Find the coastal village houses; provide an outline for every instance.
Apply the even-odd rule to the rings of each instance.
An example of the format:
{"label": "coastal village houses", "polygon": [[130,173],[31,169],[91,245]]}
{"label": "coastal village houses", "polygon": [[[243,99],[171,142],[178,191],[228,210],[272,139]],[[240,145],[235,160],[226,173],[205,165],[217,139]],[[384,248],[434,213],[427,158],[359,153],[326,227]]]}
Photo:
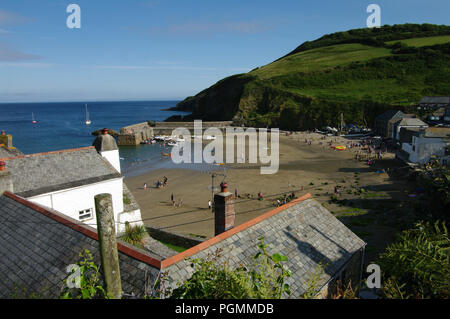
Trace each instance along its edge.
{"label": "coastal village houses", "polygon": [[404,113],[400,111],[396,110],[390,110],[378,116],[375,120],[374,129],[375,133],[379,135],[384,138],[392,138],[393,130],[393,125],[396,121],[406,117],[408,116]]}
{"label": "coastal village houses", "polygon": [[441,96],[437,97],[423,97],[418,104],[417,107],[418,110],[429,111],[435,111],[441,108],[445,108],[450,107],[450,97],[446,96]]}
{"label": "coastal village houses", "polygon": [[[26,155],[20,155],[0,158],[5,170],[9,173],[9,188],[4,189],[30,201],[58,211],[79,222],[85,223],[95,228],[97,227],[94,203],[94,196],[103,193],[108,193],[112,195],[112,203],[115,214],[116,230],[117,234],[121,234],[125,229],[125,221],[133,225],[142,223],[140,210],[123,182],[123,177],[121,173],[118,149],[114,138],[105,131],[94,141],[94,146],[81,148]],[[124,204],[124,198],[128,198],[127,202],[132,204]]]}
{"label": "coastal village houses", "polygon": [[[283,298],[297,298],[307,290],[310,278],[323,264],[324,269],[318,284],[317,297],[324,298],[335,292],[339,283],[346,285],[350,282],[357,285],[361,280],[364,258],[365,243],[320,204],[307,194],[284,205],[239,225],[234,226],[234,195],[222,185],[222,191],[215,195],[215,223],[216,235],[185,251],[178,253],[169,250],[149,249],[144,250],[125,243],[118,238],[118,248],[123,297],[141,298],[155,293],[158,288],[172,289],[192,275],[194,270],[186,258],[206,258],[217,253],[222,256],[219,262],[226,260],[230,267],[235,268],[244,265],[251,266],[258,251],[258,243],[262,235],[270,253],[278,252],[288,257],[286,265],[293,275],[286,279],[291,288],[291,296],[283,294]],[[67,277],[66,267],[80,260],[79,253],[86,249],[92,253],[96,264],[100,264],[98,236],[96,229],[90,224],[80,223],[78,219],[43,205],[7,190],[0,198],[0,213],[4,219],[0,226],[0,277],[0,298],[26,297],[34,294],[40,297],[57,298],[62,288],[63,279]],[[153,284],[163,275],[164,286]],[[4,169],[0,174],[0,179],[9,173]],[[90,153],[90,149],[81,151]]]}
{"label": "coastal village houses", "polygon": [[411,128],[401,128],[399,135],[399,140],[401,144],[401,148],[397,153],[397,157],[407,162],[418,164],[426,164],[433,158],[438,159],[442,164],[447,164],[450,158],[449,154],[447,154],[447,148],[449,144],[450,134],[450,128],[442,127],[431,127],[427,129]]}
{"label": "coastal village houses", "polygon": [[410,128],[425,129],[429,127],[428,124],[427,124],[418,118],[412,118],[407,117],[396,120],[393,124],[392,135],[393,142],[394,141],[398,141],[399,139],[399,134],[401,129],[404,128]]}

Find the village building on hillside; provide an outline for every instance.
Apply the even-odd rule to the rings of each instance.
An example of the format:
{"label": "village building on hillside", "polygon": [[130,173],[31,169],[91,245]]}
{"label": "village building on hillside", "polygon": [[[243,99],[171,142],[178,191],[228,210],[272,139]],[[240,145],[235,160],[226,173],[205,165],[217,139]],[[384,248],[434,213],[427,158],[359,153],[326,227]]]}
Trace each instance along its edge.
{"label": "village building on hillside", "polygon": [[[215,198],[215,227],[220,233],[198,245],[178,254],[170,255],[156,251],[150,252],[128,245],[118,239],[119,265],[124,296],[142,297],[153,294],[155,281],[164,273],[166,287],[176,288],[178,284],[190,278],[194,270],[186,258],[204,258],[219,251],[230,267],[234,268],[244,265],[251,265],[258,250],[258,243],[262,235],[269,252],[273,253],[277,252],[288,257],[286,265],[292,272],[292,277],[287,278],[292,294],[283,298],[297,298],[306,291],[310,277],[323,265],[324,269],[318,287],[318,297],[326,297],[333,293],[338,282],[358,284],[361,280],[364,258],[365,242],[352,232],[334,216],[308,194],[240,225],[233,227],[234,217],[233,195],[223,189]],[[67,277],[66,267],[78,261],[80,252],[87,248],[93,254],[95,263],[100,265],[98,236],[96,230],[89,225],[80,224],[78,220],[6,191],[0,198],[0,212],[5,222],[0,223],[0,235],[2,239],[0,267],[0,298],[8,298],[16,289],[50,298],[58,297],[62,287],[63,279]]]}
{"label": "village building on hillside", "polygon": [[375,133],[379,135],[384,138],[392,138],[393,126],[393,125],[396,121],[406,117],[410,117],[408,115],[400,111],[396,110],[390,110],[376,117],[375,122],[374,129]]}
{"label": "village building on hillside", "polygon": [[450,158],[450,157],[447,153],[447,148],[450,136],[450,128],[436,127],[432,127],[425,130],[416,128],[401,128],[399,136],[400,136],[401,149],[397,153],[397,157],[407,162],[418,164],[426,164],[433,158],[438,159],[442,164],[447,164]]}
{"label": "village building on hillside", "polygon": [[400,129],[405,128],[412,128],[425,129],[429,127],[428,124],[417,118],[410,118],[407,117],[396,120],[393,124],[392,137],[393,141],[399,141]]}
{"label": "village building on hillside", "polygon": [[442,96],[438,97],[423,97],[417,106],[417,109],[423,111],[435,111],[439,109],[440,108],[445,108],[450,106],[450,97],[446,96]]}
{"label": "village building on hillside", "polygon": [[[140,209],[123,182],[123,177],[120,171],[120,165],[118,149],[115,140],[106,131],[94,141],[95,146],[42,153],[2,158],[0,160],[5,163],[6,171],[9,172],[12,185],[11,189],[4,189],[12,192],[35,203],[40,204],[60,212],[80,222],[96,227],[96,220],[94,198],[97,194],[108,193],[112,195],[113,208],[115,213],[116,230],[118,235],[124,232],[126,221],[133,225],[142,224]],[[124,194],[128,197],[130,204],[124,204]]]}

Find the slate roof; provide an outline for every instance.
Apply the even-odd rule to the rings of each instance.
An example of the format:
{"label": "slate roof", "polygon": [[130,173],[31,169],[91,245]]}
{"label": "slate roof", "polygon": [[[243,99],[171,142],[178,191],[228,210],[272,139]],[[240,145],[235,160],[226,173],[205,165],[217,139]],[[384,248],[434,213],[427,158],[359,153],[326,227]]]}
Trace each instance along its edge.
{"label": "slate roof", "polygon": [[122,176],[110,163],[97,153],[94,147],[83,148],[26,155],[1,159],[6,162],[7,169],[12,173],[15,193],[23,197],[30,197],[59,190],[66,189],[122,177]]}
{"label": "slate roof", "polygon": [[321,279],[323,285],[337,275],[354,254],[358,252],[365,246],[365,242],[352,232],[319,203],[312,199],[303,198],[291,204],[272,211],[236,227],[182,253],[164,260],[162,264],[168,272],[172,287],[185,279],[190,277],[193,271],[188,261],[182,259],[187,256],[194,258],[204,258],[215,253],[219,249],[226,260],[231,267],[237,267],[241,265],[251,265],[254,256],[258,251],[259,237],[264,236],[264,243],[268,245],[269,252],[273,253],[277,252],[287,256],[289,260],[286,265],[292,272],[292,277],[287,279],[292,291],[291,297],[297,298],[306,291],[307,283],[311,276],[317,269],[319,263],[328,264]]}
{"label": "slate roof", "polygon": [[[0,298],[29,298],[33,292],[39,297],[48,298],[55,298],[59,296],[63,280],[68,276],[65,270],[68,265],[79,261],[79,253],[87,249],[92,253],[96,264],[100,264],[99,247],[96,230],[64,215],[48,208],[31,203],[10,193],[6,193],[0,197],[0,215],[2,219],[0,223],[0,292]],[[144,296],[146,283],[151,287],[159,273],[159,260],[165,257],[138,249],[118,240],[119,252],[119,259],[123,291],[130,295]]]}
{"label": "slate roof", "polygon": [[448,127],[430,127],[426,129],[426,133],[430,136],[437,137],[449,138],[450,136],[450,128]]}
{"label": "slate roof", "polygon": [[428,127],[428,124],[427,124],[418,118],[410,118],[406,117],[404,118],[398,119],[395,123],[395,125],[400,126],[424,126]]}
{"label": "slate roof", "polygon": [[423,97],[419,103],[420,104],[450,104],[450,97],[446,96],[441,96],[439,97]]}
{"label": "slate roof", "polygon": [[406,114],[400,111],[396,110],[390,110],[376,117],[376,120],[379,121],[388,121],[394,118],[395,117],[402,117],[406,116]]}
{"label": "slate roof", "polygon": [[[288,257],[287,267],[292,271],[293,276],[286,281],[291,285],[292,297],[297,297],[305,292],[307,283],[320,262],[327,265],[322,280],[323,285],[336,276],[355,254],[361,251],[365,243],[308,194],[302,197],[253,219],[174,256],[162,256],[154,252],[147,252],[118,241],[119,256],[123,290],[127,293],[142,297],[145,291],[150,292],[153,284],[161,272],[167,273],[167,286],[175,288],[178,283],[190,278],[193,271],[185,257],[204,258],[221,248],[223,257],[231,266],[250,265],[258,249],[259,237],[262,235],[270,253],[278,252]],[[62,281],[65,277],[65,267],[77,260],[78,253],[84,249],[88,249],[93,253],[96,264],[100,264],[96,230],[55,211],[32,203],[11,193],[6,192],[0,199],[0,213],[3,218],[0,224],[0,275],[3,279],[0,283],[0,298],[10,297],[14,287],[31,292],[37,292],[46,297],[58,297]]]}

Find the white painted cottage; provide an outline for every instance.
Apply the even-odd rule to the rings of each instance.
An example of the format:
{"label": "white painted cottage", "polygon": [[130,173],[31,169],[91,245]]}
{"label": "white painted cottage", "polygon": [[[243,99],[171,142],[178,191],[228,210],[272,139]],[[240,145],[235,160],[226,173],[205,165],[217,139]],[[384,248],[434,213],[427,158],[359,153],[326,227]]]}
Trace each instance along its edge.
{"label": "white painted cottage", "polygon": [[94,198],[97,194],[106,193],[111,193],[117,234],[123,233],[126,221],[133,225],[142,224],[140,209],[123,181],[123,177],[120,171],[120,160],[117,145],[113,137],[105,131],[94,141],[94,146],[81,148],[18,156],[0,159],[6,164],[6,169],[10,174],[12,181],[12,192],[31,201],[58,211],[74,219],[96,228],[97,226]]}
{"label": "white painted cottage", "polygon": [[420,130],[415,132],[411,132],[411,140],[407,142],[402,143],[401,153],[404,154],[403,158],[409,162],[419,164],[424,164],[429,162],[432,157],[434,157],[445,163],[448,161],[448,156],[446,156],[446,149],[450,131],[446,128],[431,128],[427,130]]}

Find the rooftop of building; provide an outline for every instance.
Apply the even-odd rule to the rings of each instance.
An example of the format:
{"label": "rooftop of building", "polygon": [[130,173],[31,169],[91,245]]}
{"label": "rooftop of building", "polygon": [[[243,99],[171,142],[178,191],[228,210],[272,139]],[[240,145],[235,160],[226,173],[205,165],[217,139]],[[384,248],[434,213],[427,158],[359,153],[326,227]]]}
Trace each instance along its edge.
{"label": "rooftop of building", "polygon": [[424,97],[420,100],[419,104],[450,104],[450,96],[440,96],[436,97]]}
{"label": "rooftop of building", "polygon": [[399,126],[424,126],[428,127],[428,124],[424,122],[420,119],[419,118],[407,117],[403,117],[405,118],[401,118],[395,121],[395,124]]}
{"label": "rooftop of building", "polygon": [[392,119],[396,117],[403,117],[407,115],[401,111],[397,110],[389,110],[384,113],[376,117],[376,120],[380,120],[387,121]]}
{"label": "rooftop of building", "polygon": [[6,168],[12,175],[15,193],[23,197],[30,197],[65,189],[76,187],[122,177],[118,171],[91,146],[82,148],[64,150],[2,158],[0,159],[6,163]]}
{"label": "rooftop of building", "polygon": [[[308,194],[302,197],[231,229],[183,252],[172,256],[163,256],[157,252],[148,252],[126,244],[119,240],[118,245],[123,290],[141,296],[150,289],[161,270],[168,271],[169,285],[188,279],[192,273],[186,257],[202,258],[220,249],[231,267],[252,263],[254,254],[258,251],[259,239],[262,235],[270,253],[278,252],[288,257],[287,267],[292,271],[293,275],[289,280],[293,296],[298,296],[305,291],[308,280],[320,264],[326,265],[323,280],[327,281],[338,273],[354,254],[364,247],[365,243]],[[93,254],[98,265],[99,262],[97,235],[96,230],[55,211],[33,203],[14,194],[6,192],[0,199],[0,212],[5,220],[0,224],[1,248],[0,275],[7,279],[0,283],[0,297],[7,297],[6,293],[11,290],[14,284],[26,286],[31,291],[46,290],[48,295],[55,295],[66,275],[64,271],[66,266],[75,262],[80,251],[88,248]]]}

